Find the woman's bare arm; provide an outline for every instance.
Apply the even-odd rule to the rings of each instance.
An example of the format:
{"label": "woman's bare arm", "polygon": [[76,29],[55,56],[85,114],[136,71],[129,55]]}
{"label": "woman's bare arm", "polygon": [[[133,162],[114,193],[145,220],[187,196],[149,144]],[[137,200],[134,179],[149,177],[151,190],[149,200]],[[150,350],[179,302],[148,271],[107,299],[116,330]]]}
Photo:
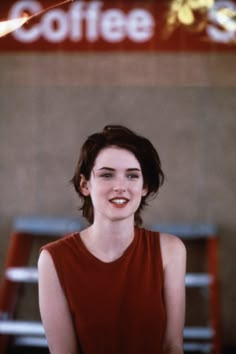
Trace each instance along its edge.
{"label": "woman's bare arm", "polygon": [[164,291],[167,320],[167,325],[166,329],[163,354],[183,354],[183,331],[185,315],[185,283],[186,261],[186,250],[182,241],[175,236],[163,234],[161,236],[161,243],[164,272]]}
{"label": "woman's bare arm", "polygon": [[77,343],[71,316],[66,299],[58,278],[53,261],[50,255],[47,251],[43,250],[40,255],[38,262],[39,282],[39,304],[41,316],[45,331],[50,351],[51,354],[78,354]]}

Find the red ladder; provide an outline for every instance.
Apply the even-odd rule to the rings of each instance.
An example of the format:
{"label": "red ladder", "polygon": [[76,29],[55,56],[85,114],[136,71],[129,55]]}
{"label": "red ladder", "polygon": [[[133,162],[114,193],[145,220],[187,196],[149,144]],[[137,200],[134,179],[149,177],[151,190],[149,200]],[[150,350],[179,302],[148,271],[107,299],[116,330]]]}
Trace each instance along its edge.
{"label": "red ladder", "polygon": [[[15,320],[14,315],[17,305],[19,286],[24,282],[28,283],[31,282],[37,283],[37,268],[28,268],[28,264],[34,238],[37,236],[53,236],[60,237],[71,232],[82,230],[87,225],[83,219],[63,218],[27,217],[29,218],[17,218],[14,223],[13,230],[10,240],[9,249],[7,255],[5,272],[0,289],[0,354],[5,354],[9,343],[9,339],[13,337],[13,343],[17,345],[26,346],[30,346],[47,347],[47,345],[42,324],[39,322],[30,322]],[[220,309],[220,298],[218,268],[218,238],[215,226],[202,224],[191,225],[187,224],[172,224],[150,226],[149,229],[175,234],[184,240],[188,239],[201,238],[207,243],[207,273],[186,273],[186,287],[207,287],[209,291],[209,327],[184,327],[184,348],[185,352],[195,351],[214,354],[221,354],[222,345],[221,340]]]}
{"label": "red ladder", "polygon": [[[28,342],[37,346],[46,345],[45,338],[41,338],[44,334],[41,324],[18,321],[14,321],[14,314],[17,307],[19,289],[22,282],[32,282],[32,277],[29,273],[19,276],[15,276],[22,268],[27,269],[30,256],[34,239],[37,236],[54,236],[59,237],[71,232],[78,231],[84,228],[86,224],[83,219],[67,218],[33,217],[20,217],[15,219],[13,226],[13,231],[11,236],[6,259],[5,271],[0,288],[0,354],[5,354],[11,337],[13,334],[15,344],[27,345]],[[29,335],[36,335],[36,338],[29,337]]]}

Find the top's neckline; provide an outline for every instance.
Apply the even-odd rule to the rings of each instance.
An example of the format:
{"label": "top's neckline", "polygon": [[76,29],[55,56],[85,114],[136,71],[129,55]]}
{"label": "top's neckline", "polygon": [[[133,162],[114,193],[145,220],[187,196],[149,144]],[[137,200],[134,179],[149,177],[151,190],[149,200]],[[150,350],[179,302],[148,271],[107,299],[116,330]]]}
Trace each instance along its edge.
{"label": "top's neckline", "polygon": [[141,229],[134,227],[134,237],[130,244],[128,246],[120,256],[114,260],[107,262],[106,262],[102,260],[96,256],[91,252],[88,249],[85,245],[80,235],[80,233],[76,233],[75,235],[79,243],[79,244],[83,251],[90,260],[95,263],[98,264],[102,265],[106,267],[109,267],[109,265],[114,265],[119,263],[123,261],[132,251],[135,247],[137,242],[139,230]]}

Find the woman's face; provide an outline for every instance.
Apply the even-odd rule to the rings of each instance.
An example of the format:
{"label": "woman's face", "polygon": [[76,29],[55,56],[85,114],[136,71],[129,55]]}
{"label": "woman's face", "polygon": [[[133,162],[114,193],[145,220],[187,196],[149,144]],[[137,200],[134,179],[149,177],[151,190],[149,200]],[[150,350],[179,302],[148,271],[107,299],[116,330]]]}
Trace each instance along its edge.
{"label": "woman's face", "polygon": [[143,177],[140,165],[133,153],[127,150],[116,147],[107,147],[100,151],[95,161],[90,178],[87,182],[82,175],[81,182],[81,191],[86,196],[90,195],[94,210],[94,221],[104,219],[108,219],[111,221],[117,221],[130,218],[134,219],[134,215],[140,204],[142,196],[147,195],[147,190],[143,185]]}

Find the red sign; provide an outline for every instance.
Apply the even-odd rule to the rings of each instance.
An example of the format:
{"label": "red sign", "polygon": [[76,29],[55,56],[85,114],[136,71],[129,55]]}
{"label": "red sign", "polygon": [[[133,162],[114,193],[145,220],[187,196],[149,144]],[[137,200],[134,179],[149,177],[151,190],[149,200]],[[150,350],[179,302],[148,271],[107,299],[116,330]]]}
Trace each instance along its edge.
{"label": "red sign", "polygon": [[[9,34],[0,38],[0,51],[54,51],[58,50],[65,51],[181,51],[236,50],[236,0],[226,0],[212,1],[211,6],[209,1],[203,0],[186,2],[182,6],[180,0],[172,0],[163,2],[155,0],[137,1],[130,0],[122,1],[78,1],[69,2],[61,6],[52,8],[38,16],[34,17],[21,27]],[[8,0],[6,4],[0,4],[0,15],[4,14],[2,21],[17,19],[26,14],[30,16],[34,14],[41,13],[43,9],[57,2],[42,0],[22,0],[14,1]]]}

